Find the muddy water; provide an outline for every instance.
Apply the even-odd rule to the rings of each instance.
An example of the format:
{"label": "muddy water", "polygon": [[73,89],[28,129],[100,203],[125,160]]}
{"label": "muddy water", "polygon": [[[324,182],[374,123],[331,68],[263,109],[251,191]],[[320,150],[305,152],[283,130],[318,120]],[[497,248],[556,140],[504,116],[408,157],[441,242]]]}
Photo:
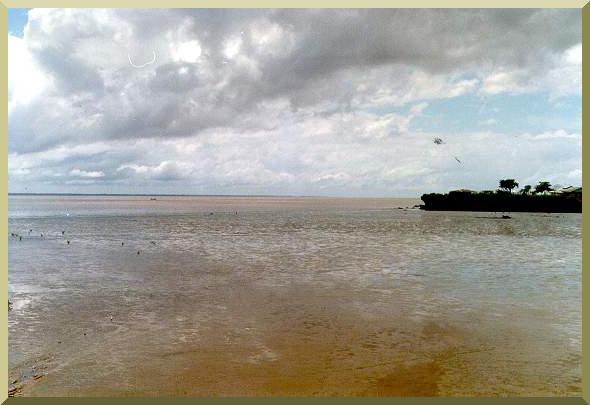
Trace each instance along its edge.
{"label": "muddy water", "polygon": [[9,236],[9,293],[14,307],[9,313],[9,385],[17,396],[263,395],[486,395],[573,395],[581,393],[581,214],[513,214],[510,220],[495,219],[493,213],[431,212],[410,209],[418,200],[374,199],[179,197],[92,197],[10,196],[9,201],[9,231],[23,236],[22,241]]}

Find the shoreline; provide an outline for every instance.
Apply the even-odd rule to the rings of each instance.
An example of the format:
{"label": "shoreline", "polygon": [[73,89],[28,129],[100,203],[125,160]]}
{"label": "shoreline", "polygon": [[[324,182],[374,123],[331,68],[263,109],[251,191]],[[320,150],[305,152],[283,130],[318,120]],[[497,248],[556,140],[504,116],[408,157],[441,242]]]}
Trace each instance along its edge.
{"label": "shoreline", "polygon": [[570,213],[582,213],[582,193],[565,195],[557,194],[538,194],[534,195],[526,194],[514,194],[507,192],[476,192],[459,190],[450,192],[446,194],[431,193],[422,195],[421,199],[424,203],[420,208],[427,211],[460,211],[483,212],[521,212]]}

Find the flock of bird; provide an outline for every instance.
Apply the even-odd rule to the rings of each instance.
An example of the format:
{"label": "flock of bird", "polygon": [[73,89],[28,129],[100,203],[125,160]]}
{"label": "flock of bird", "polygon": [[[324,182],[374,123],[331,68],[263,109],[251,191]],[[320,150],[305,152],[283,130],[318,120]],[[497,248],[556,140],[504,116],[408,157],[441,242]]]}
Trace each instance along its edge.
{"label": "flock of bird", "polygon": [[[11,237],[16,239],[19,241],[23,241],[23,235],[19,234],[20,233],[11,232]],[[28,229],[28,236],[33,236],[33,229]],[[45,234],[40,232],[39,235],[40,238],[45,239]],[[8,301],[8,307],[10,311],[12,303],[9,299]],[[65,237],[66,231],[62,229],[61,235]],[[150,241],[150,244],[154,246],[156,245],[156,241]],[[70,239],[65,239],[67,245],[70,245]],[[110,321],[113,322],[113,316],[109,314]],[[141,250],[137,250],[137,255],[141,255]],[[210,216],[215,214],[211,211],[208,215]],[[125,246],[125,242],[121,242],[121,246]],[[237,215],[238,213],[236,210],[235,214]],[[83,334],[86,335],[86,333]]]}
{"label": "flock of bird", "polygon": [[[23,235],[13,232],[11,232],[11,236],[19,241],[23,241]],[[28,236],[32,236],[33,232],[33,229],[29,229],[28,232]],[[45,237],[44,233],[39,233],[40,238],[44,239]],[[68,246],[71,242],[69,238],[65,240]],[[150,244],[154,246],[156,245],[156,241],[150,241]],[[211,216],[215,214],[212,211],[205,215]],[[62,236],[65,236],[66,232],[65,230],[62,230],[61,233]],[[137,250],[137,255],[141,255],[141,250]],[[125,242],[121,242],[121,246],[125,246]],[[238,215],[238,212],[236,210],[235,215]]]}
{"label": "flock of bird", "polygon": [[[21,235],[17,233],[12,232],[11,235],[11,237],[16,238],[20,241],[22,241],[23,235]],[[28,232],[28,236],[31,236],[33,232],[33,229],[29,229]],[[40,238],[45,238],[45,235],[42,233],[40,233]],[[68,239],[66,239],[66,243],[69,245],[70,244],[70,240]],[[61,231],[62,236],[64,236],[66,232],[65,231]]]}
{"label": "flock of bird", "polygon": [[[11,237],[17,239],[19,240],[17,241],[22,241],[23,239],[23,235],[13,232],[11,232]],[[31,236],[33,233],[33,229],[29,229],[28,232],[28,236]],[[39,233],[40,238],[44,239],[45,237],[44,233]],[[72,242],[68,239],[65,240],[68,246]],[[153,241],[150,241],[150,244],[155,246],[157,242]],[[66,232],[64,229],[61,233],[62,236],[65,236]],[[137,255],[141,255],[141,250],[137,250]],[[121,246],[125,246],[125,242],[121,242]]]}

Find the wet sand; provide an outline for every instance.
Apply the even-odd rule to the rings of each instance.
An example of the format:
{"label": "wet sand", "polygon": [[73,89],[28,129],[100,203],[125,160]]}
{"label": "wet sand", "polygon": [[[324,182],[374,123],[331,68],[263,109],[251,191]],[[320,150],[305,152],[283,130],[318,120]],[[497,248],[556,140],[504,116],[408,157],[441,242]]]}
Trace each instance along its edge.
{"label": "wet sand", "polygon": [[[580,315],[577,311],[579,260],[565,261],[578,250],[578,217],[516,215],[508,222],[477,218],[473,214],[440,215],[412,210],[398,210],[399,200],[380,207],[356,201],[309,212],[297,207],[283,212],[275,205],[245,213],[241,203],[229,204],[209,215],[210,205],[194,213],[162,212],[131,216],[93,211],[94,215],[66,219],[54,216],[12,219],[13,229],[46,229],[46,236],[9,241],[9,273],[14,305],[9,314],[9,375],[17,396],[549,396],[580,395],[581,389]],[[525,260],[531,251],[547,244],[554,248],[541,250],[534,264]],[[493,252],[511,248],[511,255],[493,256]],[[114,203],[102,203],[110,211]]]}
{"label": "wet sand", "polygon": [[[414,322],[398,314],[381,314],[378,321],[358,314],[346,299],[337,293],[316,295],[313,290],[291,288],[287,291],[266,292],[256,291],[232,293],[223,307],[208,307],[205,298],[195,300],[195,307],[207,308],[208,316],[198,316],[201,320],[193,331],[180,325],[181,333],[170,330],[159,330],[158,319],[125,317],[115,314],[112,322],[105,315],[103,323],[82,328],[73,327],[61,334],[63,340],[55,345],[50,355],[38,359],[33,363],[43,378],[24,385],[20,395],[57,396],[66,392],[73,396],[213,395],[303,395],[424,396],[445,395],[453,387],[445,386],[445,373],[458,374],[453,363],[458,355],[473,355],[484,350],[473,337],[465,336],[463,332],[434,321]],[[172,307],[160,315],[173,319],[177,324],[190,323],[191,314],[176,315]],[[126,372],[120,375],[115,371],[124,366]],[[19,378],[16,368],[11,374],[11,378]],[[176,300],[194,300],[186,297],[177,297]],[[472,383],[476,377],[470,373],[469,379]],[[84,311],[84,304],[80,302],[80,310]]]}
{"label": "wet sand", "polygon": [[[112,323],[106,315],[96,324],[79,322],[61,331],[46,355],[11,370],[11,379],[22,379],[21,372],[30,373],[18,394],[26,396],[213,396],[343,396],[532,395],[570,395],[579,393],[581,380],[576,375],[579,356],[562,360],[572,368],[571,375],[554,376],[552,360],[540,353],[527,353],[524,347],[519,355],[507,358],[506,348],[495,346],[493,340],[461,329],[441,320],[414,320],[387,308],[376,309],[371,315],[357,312],[354,307],[368,305],[359,297],[343,297],[339,294],[292,287],[287,290],[279,289],[273,292],[256,290],[232,292],[222,307],[208,305],[206,295],[197,298],[180,295],[169,299],[169,309],[151,311],[147,308],[140,317],[132,309],[127,316],[124,299],[109,306],[117,308]],[[218,286],[207,290],[212,294],[221,293],[226,287]],[[86,312],[85,303],[77,302],[77,311]],[[44,376],[38,380],[31,379],[36,372]],[[539,364],[550,369],[539,369]]]}

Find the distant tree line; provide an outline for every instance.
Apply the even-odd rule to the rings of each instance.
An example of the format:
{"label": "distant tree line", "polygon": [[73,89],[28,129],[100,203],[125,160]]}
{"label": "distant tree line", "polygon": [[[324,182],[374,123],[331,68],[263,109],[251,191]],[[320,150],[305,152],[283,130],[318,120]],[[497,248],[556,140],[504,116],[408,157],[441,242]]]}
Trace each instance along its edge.
{"label": "distant tree line", "polygon": [[[504,179],[499,181],[499,189],[505,191],[512,193],[512,190],[519,187],[519,183],[514,179]],[[553,190],[550,183],[546,181],[540,181],[535,187],[532,194],[539,194],[548,192]],[[520,190],[520,194],[526,195],[531,194],[532,185],[526,185]]]}
{"label": "distant tree line", "polygon": [[435,193],[425,194],[420,198],[425,202],[420,208],[427,210],[485,211],[498,212],[509,212],[513,211],[534,212],[582,212],[582,196],[581,189],[565,193],[548,193],[554,190],[548,181],[540,181],[536,186],[526,185],[516,193],[512,191],[519,188],[519,183],[514,179],[501,179],[499,183],[499,188],[495,191],[488,190],[479,192],[468,190],[457,190],[444,194]]}

